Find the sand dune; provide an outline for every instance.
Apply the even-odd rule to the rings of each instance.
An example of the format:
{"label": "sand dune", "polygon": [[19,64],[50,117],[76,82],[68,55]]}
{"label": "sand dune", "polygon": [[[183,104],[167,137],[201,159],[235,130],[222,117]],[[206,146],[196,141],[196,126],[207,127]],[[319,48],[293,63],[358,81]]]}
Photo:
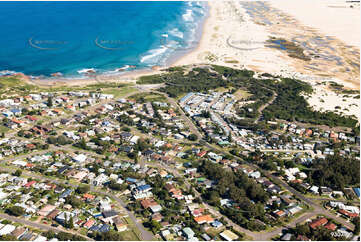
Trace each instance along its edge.
{"label": "sand dune", "polygon": [[[298,1],[275,0],[271,2],[253,1],[209,1],[210,10],[209,16],[205,22],[200,43],[196,49],[174,62],[171,66],[195,64],[215,64],[227,66],[234,68],[245,68],[260,72],[267,72],[273,74],[297,78],[314,85],[326,82],[327,83],[335,82],[351,89],[360,89],[360,21],[359,6],[355,5],[353,9],[347,7],[344,2],[316,1],[312,0]],[[158,73],[160,72],[155,70],[130,73],[122,76],[100,77],[94,81],[107,81],[132,82],[140,75]],[[347,110],[347,105],[360,100],[350,97],[349,101],[340,102],[341,108],[345,114],[353,114],[359,117],[359,104]],[[317,92],[314,98],[309,98],[310,103],[315,109],[334,110],[335,105],[327,105],[319,100]],[[274,39],[286,41],[292,45],[282,46],[275,46]],[[326,91],[331,92],[325,84],[315,88],[316,92]],[[75,84],[86,84],[85,80],[80,80]]]}
{"label": "sand dune", "polygon": [[278,0],[272,0],[268,2],[274,7],[288,13],[306,25],[317,29],[325,35],[329,35],[334,36],[347,44],[359,47],[360,45],[360,5],[356,3],[346,3],[346,1],[332,0],[323,1],[317,0],[304,0],[300,1]]}

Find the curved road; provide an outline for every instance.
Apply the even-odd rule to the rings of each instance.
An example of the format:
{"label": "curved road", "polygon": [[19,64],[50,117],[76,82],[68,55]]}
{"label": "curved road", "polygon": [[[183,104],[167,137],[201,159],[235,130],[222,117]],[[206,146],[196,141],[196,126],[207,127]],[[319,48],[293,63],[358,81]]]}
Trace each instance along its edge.
{"label": "curved road", "polygon": [[[253,164],[247,164],[255,169],[259,169],[268,177],[279,183],[284,188],[292,193],[301,200],[314,209],[314,211],[306,213],[290,222],[286,227],[280,227],[272,231],[264,233],[260,232],[252,232],[241,227],[230,220],[209,205],[205,203],[205,205],[214,215],[224,217],[228,222],[240,231],[252,236],[256,240],[268,240],[277,235],[285,228],[294,226],[298,223],[302,222],[319,214],[323,214],[328,217],[332,218],[336,221],[344,225],[348,228],[352,230],[354,229],[354,225],[348,222],[344,219],[336,216],[312,201],[312,199],[307,198],[291,187],[288,184],[264,170]],[[154,239],[153,234],[147,231],[137,220],[133,213],[128,210],[125,203],[121,199],[114,195],[103,191],[95,187],[91,186],[92,191],[111,197],[121,205],[127,213],[141,233],[141,239],[149,241]],[[182,118],[186,123],[192,132],[197,135],[198,139],[202,139],[203,135],[199,131],[190,118],[186,116],[183,110],[174,99],[169,97],[167,94],[156,91],[151,91],[164,95],[169,102],[179,109]],[[41,226],[45,229],[51,229],[57,231],[61,231],[60,229],[26,220],[24,221],[18,219],[20,218],[13,217],[12,220],[16,219],[20,221],[20,223],[28,224],[35,227]],[[214,149],[221,153],[230,155],[238,161],[243,161],[238,157],[234,156],[229,153],[219,149],[210,144],[205,141],[201,140],[207,146],[212,149]],[[38,153],[47,152],[45,151],[39,151],[39,152],[23,155],[15,158],[13,157],[2,160],[1,163],[18,158],[23,158]],[[274,95],[270,101],[258,110],[260,113],[276,99],[277,95],[274,91]],[[26,174],[36,178],[45,179],[50,179],[47,177],[27,172],[23,172]],[[10,171],[14,171],[14,169],[6,167],[1,167],[0,169]],[[55,179],[53,182],[67,184],[63,180]],[[53,147],[48,150],[61,149],[65,147]],[[179,175],[174,169],[171,168],[172,173]],[[3,217],[9,216],[9,221],[11,216],[4,214],[0,214]],[[69,186],[78,187],[76,185],[68,183]],[[136,92],[126,94],[129,96],[135,94]],[[139,88],[141,92],[147,91]],[[260,117],[254,121],[257,123]],[[170,168],[168,166],[161,168]],[[94,105],[91,109],[95,107]]]}
{"label": "curved road", "polygon": [[257,124],[261,118],[262,116],[262,111],[267,107],[272,104],[277,97],[278,96],[276,92],[272,90],[273,94],[273,95],[270,101],[264,104],[257,110],[258,114],[258,116],[255,120],[254,123]]}
{"label": "curved road", "polygon": [[[255,169],[257,169],[264,173],[268,177],[276,181],[285,189],[292,193],[302,201],[314,209],[312,212],[306,213],[288,224],[294,226],[295,225],[309,218],[322,214],[328,217],[333,219],[346,227],[351,230],[355,229],[353,224],[342,218],[336,216],[317,204],[312,201],[311,199],[307,198],[283,181],[277,177],[270,174],[266,171],[254,164],[248,163],[248,165]],[[245,232],[249,234],[254,237],[255,240],[263,240],[270,239],[276,235],[280,232],[287,227],[281,227],[273,231],[264,233]],[[194,132],[198,137],[203,138],[203,136],[198,130],[190,119],[190,118],[185,115],[183,111],[175,101],[171,98],[166,95],[167,99],[171,101],[176,106],[180,108],[182,116],[184,120]],[[214,146],[202,139],[201,142],[205,145],[212,149],[214,149],[223,154],[231,155],[235,160],[243,162],[243,160],[229,153],[214,147]],[[259,109],[260,113],[277,98],[277,94],[273,90],[274,95],[270,101]],[[259,118],[255,120],[258,122]]]}

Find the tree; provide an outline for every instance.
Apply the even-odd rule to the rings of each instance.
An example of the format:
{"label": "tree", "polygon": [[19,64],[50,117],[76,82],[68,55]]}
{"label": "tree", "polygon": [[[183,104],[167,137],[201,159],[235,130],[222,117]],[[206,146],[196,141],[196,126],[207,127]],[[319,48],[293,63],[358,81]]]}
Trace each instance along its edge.
{"label": "tree", "polygon": [[87,240],[85,238],[81,236],[75,235],[68,233],[64,232],[60,232],[56,235],[56,239],[57,238],[61,241],[83,241]]}
{"label": "tree", "polygon": [[45,232],[44,231],[42,235],[48,239],[49,240],[55,238],[56,238],[56,233],[55,235],[54,231],[49,230]]}
{"label": "tree", "polygon": [[12,174],[15,176],[20,177],[22,173],[22,170],[18,169]]}
{"label": "tree", "polygon": [[82,138],[79,143],[78,147],[82,148],[83,149],[87,149],[87,147],[86,142],[84,138]]}
{"label": "tree", "polygon": [[14,236],[10,234],[6,234],[8,235],[4,235],[0,236],[0,240],[3,241],[17,241],[17,238]]}
{"label": "tree", "polygon": [[66,227],[72,229],[74,228],[74,223],[72,215],[69,220],[69,221],[66,222]]}
{"label": "tree", "polygon": [[150,223],[150,227],[153,233],[156,234],[161,228],[161,227],[160,223],[154,220],[153,219]]}
{"label": "tree", "polygon": [[228,142],[232,143],[230,142],[232,142],[232,135],[230,133],[228,137]]}
{"label": "tree", "polygon": [[358,235],[360,232],[360,217],[357,217],[352,220],[352,221],[355,225],[354,234]]}
{"label": "tree", "polygon": [[81,185],[77,187],[76,192],[80,194],[84,194],[89,192],[90,190],[90,186],[88,185]]}
{"label": "tree", "polygon": [[193,134],[190,134],[188,137],[188,139],[192,141],[196,141],[197,139],[197,135]]}
{"label": "tree", "polygon": [[139,139],[138,140],[136,146],[135,144],[135,149],[138,151],[143,151],[147,149],[148,148],[148,144],[147,141],[141,138]]}
{"label": "tree", "polygon": [[207,193],[206,194],[206,198],[209,202],[212,205],[216,205],[218,202],[220,198],[219,193],[216,191],[211,191]]}
{"label": "tree", "polygon": [[66,202],[70,204],[75,208],[80,208],[82,206],[83,202],[79,199],[72,195],[70,197],[69,195],[66,199]]}
{"label": "tree", "polygon": [[310,227],[306,224],[301,225],[299,224],[298,223],[294,229],[296,234],[301,235],[306,235],[306,236],[310,234],[311,230],[310,232]]}
{"label": "tree", "polygon": [[331,156],[327,156],[326,159],[318,159],[313,162],[311,166],[312,170],[311,174],[308,179],[312,178],[314,183],[321,186],[327,186],[336,189],[343,189],[344,186],[351,186],[356,185],[360,183],[360,176],[359,172],[360,168],[360,162],[356,159],[351,157],[344,157],[337,154]]}
{"label": "tree", "polygon": [[285,162],[286,169],[287,168],[292,168],[296,166],[295,162],[293,160],[289,160]]}
{"label": "tree", "polygon": [[10,214],[10,215],[18,217],[19,216],[23,215],[25,212],[24,208],[23,208],[19,206],[13,206],[11,207],[7,209],[6,208],[6,213]]}
{"label": "tree", "polygon": [[53,103],[52,96],[49,96],[47,101],[47,105],[48,107],[52,107],[53,105]]}
{"label": "tree", "polygon": [[210,112],[205,110],[201,110],[203,111],[201,113],[202,117],[206,118],[210,118]]}

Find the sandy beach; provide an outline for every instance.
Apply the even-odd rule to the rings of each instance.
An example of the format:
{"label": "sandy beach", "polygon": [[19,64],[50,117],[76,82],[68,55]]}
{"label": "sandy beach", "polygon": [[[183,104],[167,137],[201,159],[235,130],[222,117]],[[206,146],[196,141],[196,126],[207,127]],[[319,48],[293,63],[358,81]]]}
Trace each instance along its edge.
{"label": "sandy beach", "polygon": [[107,75],[95,75],[87,77],[81,78],[59,78],[37,79],[28,79],[30,78],[23,79],[30,84],[34,84],[45,87],[52,86],[82,86],[87,85],[98,84],[104,82],[127,83],[131,83],[135,84],[137,79],[141,76],[148,75],[158,74],[163,71],[156,69],[151,69],[137,70],[125,72],[119,74]]}
{"label": "sandy beach", "polygon": [[[172,63],[171,66],[195,64],[214,64],[228,66],[234,68],[246,68],[256,71],[297,78],[314,85],[324,82],[335,82],[349,89],[360,90],[360,22],[359,5],[353,4],[352,9],[349,3],[337,1],[282,1],[258,2],[214,1],[209,3],[209,15],[204,24],[203,30],[199,44],[194,50]],[[60,79],[53,82],[49,85],[77,85],[92,84],[100,82],[123,82],[134,83],[139,76],[160,73],[159,69],[129,72],[121,75],[101,76],[94,78],[64,81]],[[339,103],[336,98],[328,100],[329,106],[322,105],[317,101],[320,89],[331,92],[326,85],[320,85],[315,91],[316,98],[309,98],[310,105],[318,109],[334,111],[335,106],[341,105],[345,114],[353,114],[359,117],[358,106],[347,110],[346,106],[355,101],[354,97],[343,97],[342,100],[350,98],[350,101]],[[290,42],[293,49],[275,45],[280,40]],[[36,80],[37,85],[50,84],[49,81]],[[297,53],[293,54],[295,48]],[[272,42],[271,37],[276,41]]]}
{"label": "sandy beach", "polygon": [[[197,49],[177,61],[174,65],[186,65],[190,63],[203,63],[223,65],[235,68],[245,68],[261,72],[266,72],[296,78],[307,82],[314,86],[314,94],[306,99],[314,109],[322,111],[337,111],[341,114],[352,115],[360,118],[359,94],[345,95],[337,93],[330,89],[328,83],[334,82],[342,85],[348,89],[360,90],[360,50],[359,46],[360,40],[360,22],[359,5],[354,5],[352,9],[350,5],[339,1],[335,2],[314,1],[296,2],[273,1],[269,2],[210,2],[210,15],[205,25],[201,41]],[[266,45],[271,36],[293,42],[303,49],[303,53],[311,59],[307,61],[292,57],[285,51],[278,48],[270,48]]]}
{"label": "sandy beach", "polygon": [[[331,34],[326,35],[319,31],[316,25],[310,26],[293,17],[283,10],[273,7],[274,2],[221,2],[210,2],[210,15],[205,25],[200,45],[196,50],[177,61],[173,65],[183,65],[191,63],[210,63],[229,66],[236,68],[248,68],[257,71],[281,74],[291,76],[299,74],[320,76],[324,79],[334,77],[338,78],[337,82],[342,83],[346,87],[359,90],[359,46],[349,46],[349,44],[359,42],[360,36],[349,29],[355,29],[359,32],[360,25],[358,20],[350,23],[350,12],[341,8],[339,25],[349,24],[347,35],[342,31],[335,35]],[[267,47],[267,41],[272,36],[294,42],[304,50],[305,55],[312,57],[310,61],[306,61],[290,57],[286,51]],[[320,3],[314,5],[313,11],[306,18],[310,15],[317,24],[317,13],[320,17],[326,3]],[[303,2],[292,2],[292,9],[299,15],[307,11],[309,6],[303,6]],[[352,11],[354,17],[359,19],[359,13],[355,7]],[[339,35],[350,40],[346,43],[338,39]],[[336,21],[328,16],[329,25]],[[331,28],[323,27],[323,32]],[[282,4],[277,2],[277,6]]]}

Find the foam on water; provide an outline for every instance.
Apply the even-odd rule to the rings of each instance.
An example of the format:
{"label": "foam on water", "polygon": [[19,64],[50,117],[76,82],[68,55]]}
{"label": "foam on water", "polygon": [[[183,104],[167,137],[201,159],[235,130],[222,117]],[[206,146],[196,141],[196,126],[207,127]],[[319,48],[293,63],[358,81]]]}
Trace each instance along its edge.
{"label": "foam on water", "polygon": [[[148,68],[154,65],[164,65],[172,56],[176,56],[178,52],[194,44],[197,32],[206,12],[206,4],[199,2],[30,2],[26,4],[14,2],[0,2],[0,26],[4,34],[0,40],[0,70],[6,70],[22,72],[28,75],[38,76],[42,75],[49,76],[53,73],[60,72],[67,78],[86,74],[89,69],[94,69],[98,73],[116,73],[123,67],[127,65],[136,66],[136,69]],[[41,48],[29,45],[29,39]],[[127,67],[124,71],[134,69]]]}

